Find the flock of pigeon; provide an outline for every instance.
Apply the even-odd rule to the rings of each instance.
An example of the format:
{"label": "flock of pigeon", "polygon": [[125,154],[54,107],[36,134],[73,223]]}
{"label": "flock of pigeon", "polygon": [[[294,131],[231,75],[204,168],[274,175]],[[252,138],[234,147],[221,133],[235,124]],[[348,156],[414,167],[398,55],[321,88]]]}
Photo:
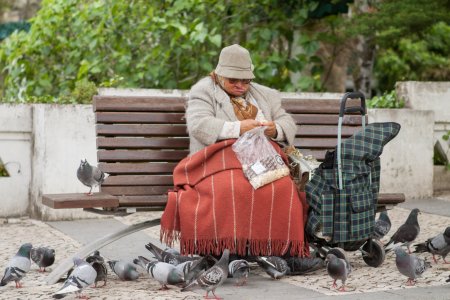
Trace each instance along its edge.
{"label": "flock of pigeon", "polygon": [[[142,267],[150,276],[161,284],[161,289],[167,289],[167,285],[174,285],[181,286],[183,291],[199,287],[206,291],[206,298],[210,291],[216,298],[215,291],[228,277],[235,278],[235,285],[242,285],[246,283],[250,269],[248,261],[241,259],[229,261],[229,251],[225,250],[219,260],[211,256],[197,257],[183,256],[174,249],[168,248],[163,250],[150,243],[145,246],[153,255],[156,260],[150,260],[140,255],[131,263],[122,260],[118,261],[108,261],[110,269],[122,280],[135,280],[139,278],[138,266]],[[385,246],[386,253],[394,249],[396,256],[396,265],[400,273],[408,278],[407,284],[412,285],[431,265],[428,261],[411,254],[409,246],[416,239],[420,231],[418,220],[419,209],[413,209],[404,224],[399,227]],[[54,294],[54,298],[59,299],[70,293],[80,293],[86,287],[101,282],[106,286],[108,269],[104,259],[97,250],[92,255],[83,260],[79,258],[74,258],[74,269],[70,271],[62,287]],[[22,245],[17,253],[11,260],[5,270],[0,286],[4,286],[9,282],[15,281],[16,288],[22,287],[20,281],[30,269],[32,260],[37,264],[40,272],[45,272],[45,268],[51,266],[55,260],[55,250],[45,247],[33,248],[30,242]],[[305,260],[297,260],[293,258],[285,259],[273,256],[256,257],[256,261],[273,279],[278,279],[284,276],[304,273],[319,269],[324,266],[320,258],[309,260],[308,265],[305,269]],[[336,280],[342,280],[342,286],[337,290],[345,292],[345,283],[352,269],[345,251],[339,248],[333,248],[325,259],[327,272],[334,281],[332,287],[336,287]],[[441,256],[445,264],[447,255],[450,251],[450,226],[444,232],[421,243],[415,245],[415,253],[429,252],[433,255],[433,259],[437,264],[436,255]],[[374,234],[374,239],[381,239],[389,232],[391,225],[389,218],[383,211],[376,223]],[[407,245],[408,253],[400,246]],[[298,267],[299,262],[304,265]]]}
{"label": "flock of pigeon", "polygon": [[[420,228],[418,220],[419,209],[415,208],[410,213],[405,223],[401,225],[384,246],[385,253],[387,253],[393,250],[396,256],[395,260],[397,269],[400,273],[408,278],[406,284],[409,285],[415,285],[417,278],[420,278],[425,271],[431,267],[431,263],[426,260],[411,253],[410,246],[416,239],[420,232]],[[339,248],[333,248],[334,250],[326,256],[327,266],[327,272],[334,280],[332,288],[336,288],[336,280],[342,280],[342,286],[337,290],[345,291],[345,284],[348,276],[352,269],[345,251]],[[427,252],[432,254],[433,259],[436,264],[438,263],[436,256],[441,256],[443,260],[444,264],[448,264],[446,257],[450,250],[450,225],[444,232],[428,239],[424,242],[413,245],[415,248],[414,253],[422,253]],[[391,223],[386,211],[382,211],[376,222],[374,232],[372,237],[378,241],[382,238],[391,230]],[[406,245],[408,253],[401,247]],[[450,275],[447,281],[450,282]]]}
{"label": "flock of pigeon", "polygon": [[[137,280],[141,273],[137,268],[142,268],[150,277],[159,282],[162,290],[168,289],[168,285],[180,286],[182,291],[200,288],[206,291],[206,299],[210,292],[217,299],[215,291],[229,277],[233,278],[236,285],[245,285],[251,268],[249,262],[243,259],[230,260],[230,253],[227,248],[219,259],[212,256],[183,256],[177,251],[171,248],[162,249],[150,243],[144,246],[153,255],[152,259],[141,256],[133,260],[133,263],[122,260],[116,260],[106,261],[97,250],[84,260],[77,258],[73,259],[74,267],[69,273],[60,289],[54,293],[53,298],[60,299],[71,293],[75,293],[80,296],[83,289],[91,285],[97,286],[98,282],[107,283],[108,266],[122,281]],[[345,251],[339,248],[332,248],[326,256],[325,261],[321,258],[284,258],[273,256],[259,256],[254,259],[272,279],[279,279],[287,275],[305,274],[325,267],[329,275],[333,280],[332,288],[337,288],[336,281],[340,280],[342,284],[337,291],[346,291],[345,285],[352,268]],[[400,226],[384,246],[386,252],[394,250],[396,257],[396,265],[399,272],[407,278],[406,285],[414,285],[416,281],[427,269],[431,267],[431,263],[411,253],[410,246],[416,239],[420,231],[418,220],[419,209],[413,209],[404,224]],[[36,262],[40,272],[45,272],[45,268],[51,266],[55,260],[55,251],[47,247],[33,248],[29,242],[21,246],[17,253],[10,261],[5,270],[0,286],[4,286],[10,282],[15,282],[16,288],[22,287],[21,280],[31,268],[31,261]],[[438,263],[436,256],[442,257],[443,262],[447,264],[446,257],[450,250],[450,225],[444,232],[430,238],[424,242],[415,244],[414,253],[428,252],[432,255],[434,262]],[[376,223],[373,238],[378,240],[382,238],[389,232],[391,225],[387,212],[382,212]],[[406,246],[408,251],[403,250],[402,246]],[[446,281],[450,282],[450,276]]]}

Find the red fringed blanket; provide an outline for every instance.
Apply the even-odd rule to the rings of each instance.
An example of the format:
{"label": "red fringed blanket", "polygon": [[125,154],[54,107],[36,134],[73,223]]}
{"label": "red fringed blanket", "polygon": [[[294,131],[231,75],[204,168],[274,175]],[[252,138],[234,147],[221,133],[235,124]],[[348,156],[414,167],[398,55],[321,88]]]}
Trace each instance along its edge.
{"label": "red fringed blanket", "polygon": [[[305,194],[301,193],[301,199],[291,178],[287,176],[254,190],[243,174],[241,165],[231,147],[235,140],[225,140],[212,145],[182,160],[176,167],[173,174],[175,190],[169,192],[167,205],[161,220],[161,240],[170,246],[175,239],[180,239],[181,254],[220,254],[227,247],[231,252],[246,256],[248,246],[252,255],[272,255],[281,256],[289,250],[291,255],[302,256],[309,254],[304,235],[304,220],[306,220],[306,203]],[[279,153],[286,159],[278,145],[272,143]]]}

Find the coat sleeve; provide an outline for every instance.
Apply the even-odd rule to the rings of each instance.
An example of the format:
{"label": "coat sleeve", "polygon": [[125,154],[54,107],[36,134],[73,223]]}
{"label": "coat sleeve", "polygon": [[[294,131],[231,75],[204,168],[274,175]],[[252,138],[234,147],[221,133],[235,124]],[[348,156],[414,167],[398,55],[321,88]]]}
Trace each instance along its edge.
{"label": "coat sleeve", "polygon": [[282,108],[281,103],[281,97],[280,93],[276,91],[271,89],[270,97],[269,101],[270,101],[271,112],[272,116],[272,120],[282,128],[284,135],[285,139],[289,145],[293,145],[295,136],[297,129],[297,127],[292,117]]}
{"label": "coat sleeve", "polygon": [[186,112],[186,119],[188,131],[190,136],[196,139],[205,145],[210,145],[216,142],[223,127],[225,121],[216,117],[216,106],[214,98],[214,92],[213,83],[205,78],[191,88],[189,95]]}

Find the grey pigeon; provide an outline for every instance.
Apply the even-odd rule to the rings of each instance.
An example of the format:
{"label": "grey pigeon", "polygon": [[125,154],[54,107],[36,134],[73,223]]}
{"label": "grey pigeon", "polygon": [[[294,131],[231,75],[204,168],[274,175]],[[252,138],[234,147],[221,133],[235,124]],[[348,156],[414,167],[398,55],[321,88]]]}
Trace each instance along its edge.
{"label": "grey pigeon", "polygon": [[427,240],[423,243],[418,244],[414,245],[416,248],[414,252],[419,253],[428,252],[432,254],[434,262],[437,263],[435,256],[436,254],[442,257],[445,264],[447,264],[446,259],[445,259],[447,255],[450,251],[450,227],[447,227],[445,231]]}
{"label": "grey pigeon", "polygon": [[97,186],[101,185],[106,178],[108,174],[105,173],[95,166],[91,166],[87,161],[85,158],[84,162],[82,159],[80,165],[77,171],[77,177],[80,181],[82,183],[90,188],[89,193],[88,191],[87,195],[92,195],[92,189],[96,186]]}
{"label": "grey pigeon", "polygon": [[149,273],[150,277],[158,281],[161,285],[161,290],[165,290],[168,289],[167,285],[176,285],[184,283],[184,276],[183,272],[179,270],[173,265],[168,263],[156,261],[151,261],[141,256],[137,256],[139,257],[132,262],[139,265],[145,269]]}
{"label": "grey pigeon", "polygon": [[20,281],[26,274],[30,270],[31,262],[30,257],[32,246],[29,242],[21,246],[16,254],[9,262],[5,270],[4,276],[0,282],[0,286],[4,286],[11,281],[15,281],[16,288],[22,288]]}
{"label": "grey pigeon", "polygon": [[237,259],[239,260],[234,260],[229,263],[228,267],[229,273],[236,281],[236,286],[240,286],[245,284],[249,275],[250,267],[248,261],[247,261],[243,259]]}
{"label": "grey pigeon", "polygon": [[193,261],[199,259],[199,257],[183,256],[177,251],[171,248],[162,249],[150,242],[146,246],[145,244],[145,248],[151,252],[158,261],[168,263],[176,266],[177,265],[184,262],[189,261]]}
{"label": "grey pigeon", "polygon": [[118,260],[111,260],[113,261],[108,261],[108,263],[111,269],[121,280],[126,281],[133,281],[138,279],[139,277],[139,273],[136,269],[136,265],[132,264],[123,260],[116,261]]}
{"label": "grey pigeon", "polygon": [[94,283],[96,288],[98,282],[102,281],[103,283],[102,287],[106,285],[107,281],[107,267],[105,263],[104,258],[101,256],[99,251],[94,251],[94,253],[86,258],[86,262],[88,262],[95,270],[97,274]]}
{"label": "grey pigeon", "polygon": [[215,265],[199,274],[194,280],[181,290],[182,292],[199,287],[200,288],[206,291],[205,298],[208,298],[209,292],[213,292],[212,293],[216,299],[218,298],[215,294],[215,290],[224,283],[227,278],[228,274],[228,267],[230,251],[227,249],[225,249],[219,261]]}
{"label": "grey pigeon", "polygon": [[[402,245],[406,245],[409,253],[411,253],[410,248],[410,244],[416,239],[420,232],[420,227],[418,221],[418,215],[420,212],[418,208],[414,208],[410,213],[405,223],[401,225],[398,229],[393,235],[385,246],[385,251],[387,252],[393,249],[398,243],[402,243]],[[387,248],[387,247],[394,242],[394,246],[391,248]]]}
{"label": "grey pigeon", "polygon": [[391,222],[389,217],[387,213],[387,211],[381,211],[379,217],[376,221],[374,227],[374,231],[372,237],[377,240],[381,240],[383,237],[387,235],[391,228]]}
{"label": "grey pigeon", "polygon": [[31,251],[31,258],[39,267],[39,271],[42,272],[46,272],[45,268],[50,266],[54,263],[55,259],[55,250],[47,247],[40,247],[36,248],[32,248]]}
{"label": "grey pigeon", "polygon": [[327,272],[333,280],[332,289],[337,287],[336,280],[342,280],[342,286],[337,291],[346,291],[345,286],[346,281],[348,277],[352,270],[351,266],[347,258],[343,259],[344,258],[339,258],[335,255],[329,252],[326,257]]}
{"label": "grey pigeon", "polygon": [[205,257],[198,258],[197,260],[193,261],[188,261],[181,263],[176,266],[176,269],[183,273],[184,275],[185,282],[188,284],[195,278],[203,271],[209,268],[210,261],[211,261],[209,256],[205,256]]}
{"label": "grey pigeon", "polygon": [[286,261],[283,258],[275,256],[257,256],[256,259],[257,263],[261,266],[268,275],[274,279],[279,279],[285,276],[288,272],[289,268]]}
{"label": "grey pigeon", "polygon": [[90,264],[83,260],[79,258],[75,258],[73,259],[75,267],[60,289],[52,297],[58,299],[64,298],[67,294],[75,292],[80,298],[81,296],[82,290],[95,282],[97,274],[94,268]]}
{"label": "grey pigeon", "polygon": [[396,266],[400,273],[408,277],[407,285],[414,285],[417,278],[421,276],[427,269],[431,267],[431,264],[425,260],[414,255],[406,253],[406,251],[400,247],[396,247],[394,250],[396,255]]}

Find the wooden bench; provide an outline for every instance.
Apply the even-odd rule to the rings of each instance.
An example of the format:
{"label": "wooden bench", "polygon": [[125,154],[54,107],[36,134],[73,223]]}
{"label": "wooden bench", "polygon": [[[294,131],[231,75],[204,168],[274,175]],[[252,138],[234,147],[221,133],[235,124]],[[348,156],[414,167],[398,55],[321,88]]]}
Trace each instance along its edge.
{"label": "wooden bench", "polygon": [[[165,206],[167,191],[173,187],[172,172],[179,161],[188,155],[189,141],[184,117],[186,97],[182,96],[95,96],[93,103],[96,119],[97,150],[98,166],[110,175],[100,187],[100,192],[90,196],[82,194],[47,194],[42,196],[42,203],[52,208],[82,208],[88,211],[106,214],[124,214],[147,210],[163,210]],[[339,111],[339,99],[302,99],[294,96],[283,98],[282,105],[293,117],[298,127],[295,144],[306,155],[312,155],[320,161],[324,159],[325,152],[335,147],[337,140],[337,127]],[[350,136],[361,127],[361,116],[349,114],[344,117],[342,132],[343,139]],[[379,194],[378,210],[389,208],[406,200],[404,194]],[[353,100],[349,100],[347,105],[359,105],[359,101],[352,104]]]}

